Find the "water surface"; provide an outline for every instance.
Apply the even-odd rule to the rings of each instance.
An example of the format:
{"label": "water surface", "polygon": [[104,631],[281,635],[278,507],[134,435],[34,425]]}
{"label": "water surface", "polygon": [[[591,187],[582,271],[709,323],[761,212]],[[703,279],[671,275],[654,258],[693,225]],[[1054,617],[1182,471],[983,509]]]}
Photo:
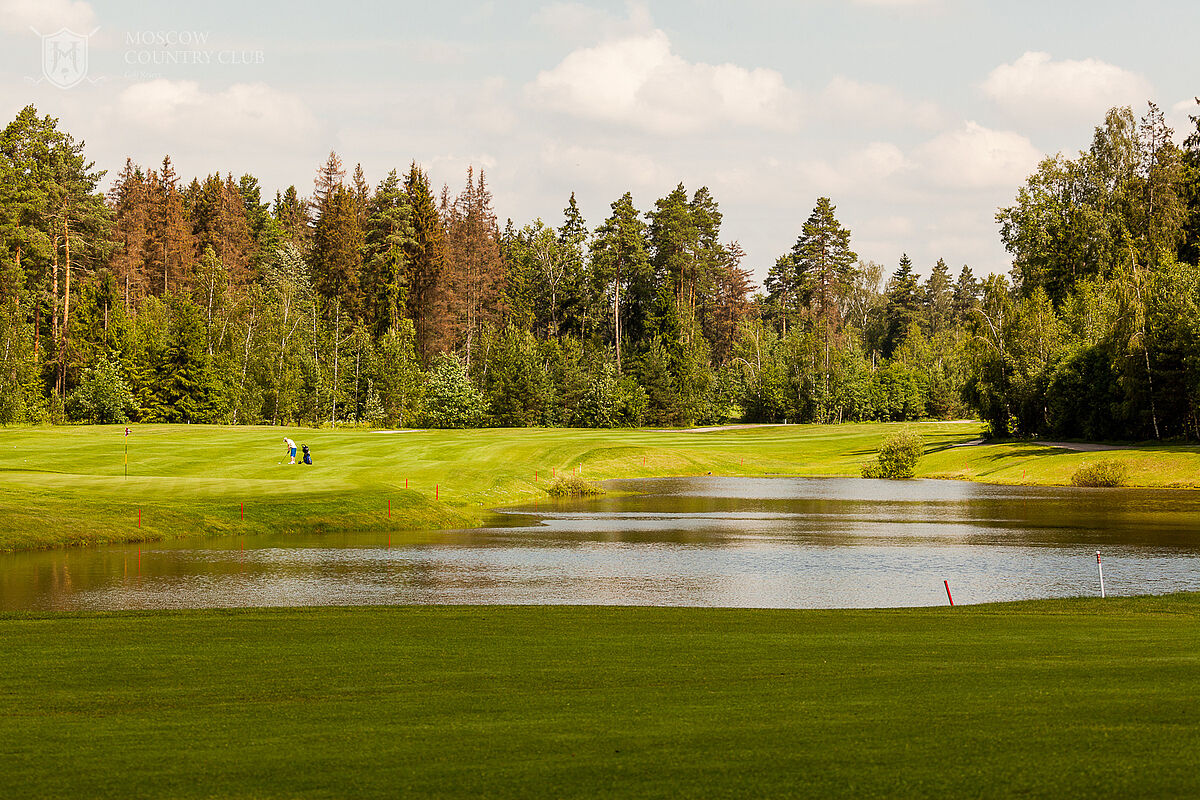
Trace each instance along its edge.
{"label": "water surface", "polygon": [[1200,589],[1200,492],[1003,487],[961,482],[791,478],[748,479],[706,477],[609,482],[608,489],[641,494],[549,502],[507,511],[489,528],[420,534],[420,543],[400,546],[401,534],[370,534],[324,534],[290,531],[262,537],[192,538],[163,543],[0,555],[0,609],[100,609],[385,604],[614,604],[807,608],[914,606],[946,603],[943,580],[949,581],[956,603],[1099,594],[1095,552],[1101,550],[1109,595],[1148,594]]}

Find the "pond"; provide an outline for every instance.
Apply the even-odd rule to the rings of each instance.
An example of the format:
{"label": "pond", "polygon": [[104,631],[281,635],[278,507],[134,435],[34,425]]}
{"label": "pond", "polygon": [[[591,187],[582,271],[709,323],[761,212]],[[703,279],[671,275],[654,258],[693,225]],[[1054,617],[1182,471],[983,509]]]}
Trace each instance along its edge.
{"label": "pond", "polygon": [[1153,594],[1200,589],[1200,493],[1181,491],[1002,487],[951,481],[877,481],[850,479],[700,477],[608,482],[608,496],[545,502],[497,514],[490,528],[422,533],[417,544],[389,544],[387,534],[281,533],[265,537],[186,539],[161,543],[0,555],[0,609],[114,609],[383,604],[611,604],[809,608],[945,605],[947,580],[957,603],[1100,594],[1095,551],[1101,550],[1108,595]]}

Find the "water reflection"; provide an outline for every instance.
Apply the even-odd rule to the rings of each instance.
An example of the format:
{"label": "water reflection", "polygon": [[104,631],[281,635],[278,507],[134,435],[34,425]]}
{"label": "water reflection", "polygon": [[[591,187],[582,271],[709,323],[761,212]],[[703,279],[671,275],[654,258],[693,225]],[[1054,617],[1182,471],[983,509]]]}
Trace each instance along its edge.
{"label": "water reflection", "polygon": [[958,603],[1096,593],[1095,550],[1104,551],[1107,589],[1113,595],[1200,589],[1200,494],[1188,492],[995,487],[957,482],[778,478],[774,479],[689,478],[609,483],[609,489],[643,494],[543,503],[508,512],[491,528],[423,534],[421,544],[387,548],[387,534],[279,534],[260,538],[204,540],[0,556],[0,609],[87,609],[420,603],[546,604],[563,603],[770,607],[866,607],[944,604],[943,578],[949,580]]}

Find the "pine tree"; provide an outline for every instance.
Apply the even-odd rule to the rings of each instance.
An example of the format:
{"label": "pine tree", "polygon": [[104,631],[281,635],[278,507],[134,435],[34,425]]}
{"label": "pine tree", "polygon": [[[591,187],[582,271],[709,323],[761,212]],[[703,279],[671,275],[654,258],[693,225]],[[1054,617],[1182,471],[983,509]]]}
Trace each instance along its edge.
{"label": "pine tree", "polygon": [[149,290],[151,277],[147,271],[144,257],[147,250],[151,224],[150,187],[140,167],[134,165],[131,159],[127,159],[125,167],[118,177],[108,195],[108,201],[114,215],[114,238],[116,242],[109,265],[122,288],[123,304],[126,310],[130,309],[131,295],[135,299],[145,294]]}
{"label": "pine tree", "polygon": [[442,224],[427,176],[413,161],[404,181],[404,193],[411,212],[412,236],[405,244],[408,292],[407,299],[407,315],[414,323],[417,351],[423,363],[429,363],[435,354],[447,350],[451,334],[442,287],[443,273],[445,269],[445,242]]}
{"label": "pine tree", "polygon": [[405,313],[407,304],[409,271],[406,259],[406,248],[411,247],[413,232],[410,207],[396,171],[392,170],[380,183],[368,203],[367,222],[364,234],[363,267],[361,281],[364,320],[376,335],[395,329]]}
{"label": "pine tree", "polygon": [[469,167],[466,186],[450,206],[442,221],[446,232],[446,293],[469,363],[473,343],[483,325],[494,323],[500,316],[499,300],[502,295],[505,266],[500,252],[497,222],[492,206],[492,200],[482,169],[475,181],[473,169]]}
{"label": "pine tree", "polygon": [[684,328],[689,327],[694,317],[693,297],[696,274],[696,255],[699,248],[699,232],[695,223],[685,187],[680,183],[671,193],[657,201],[654,210],[647,213],[649,246],[658,302],[650,306],[651,314],[646,334],[659,336],[669,345],[678,346]]}
{"label": "pine tree", "polygon": [[911,260],[905,253],[901,259],[897,271],[893,274],[886,292],[886,305],[884,311],[885,324],[883,338],[880,349],[885,358],[890,358],[897,348],[903,343],[912,325],[918,318],[920,310],[920,291],[917,276],[913,273]]}
{"label": "pine tree", "polygon": [[357,201],[352,190],[337,185],[321,206],[321,214],[316,221],[310,258],[315,287],[326,300],[334,302],[327,307],[337,309],[336,314],[345,314],[351,319],[358,315],[362,300],[359,283],[363,240],[363,233],[358,223]]}
{"label": "pine tree", "polygon": [[924,326],[927,333],[932,337],[942,333],[951,323],[953,312],[953,290],[947,265],[944,260],[939,258],[922,290],[922,303],[924,307]]}
{"label": "pine tree", "polygon": [[[1191,264],[1200,264],[1200,114],[1188,116],[1194,128],[1184,140],[1181,176],[1181,195],[1186,207],[1186,216],[1183,222],[1183,234],[1177,253],[1178,261]],[[1195,98],[1199,106],[1200,98]]]}
{"label": "pine tree", "polygon": [[[59,404],[67,393],[66,371],[69,360],[71,295],[73,276],[100,266],[109,257],[111,214],[96,186],[104,174],[83,156],[83,145],[57,128],[58,121],[49,116],[39,118],[34,106],[26,106],[0,135],[0,155],[8,165],[9,178],[17,184],[9,188],[16,201],[16,221],[5,226],[13,229],[18,263],[28,273],[33,267],[34,285],[50,288],[49,298],[53,352],[56,365],[55,388]],[[26,243],[35,245],[24,253]]]}
{"label": "pine tree", "polygon": [[196,248],[200,254],[210,247],[223,266],[233,284],[242,285],[250,281],[254,242],[241,189],[228,174],[223,180],[219,174],[211,174],[200,186],[191,214]]}
{"label": "pine tree", "polygon": [[974,307],[978,304],[980,287],[968,265],[964,265],[954,286],[952,294],[952,308],[955,322],[960,326],[966,324]]}
{"label": "pine tree", "polygon": [[717,281],[728,278],[728,268],[730,255],[720,240],[723,215],[719,210],[717,202],[707,187],[702,187],[694,193],[690,206],[693,223],[697,232],[697,247],[687,279],[687,295],[688,317],[703,323],[714,311],[712,303],[715,296]]}
{"label": "pine tree", "polygon": [[827,197],[820,197],[791,252],[803,292],[811,307],[813,318],[822,326],[826,340],[841,326],[841,308],[851,283],[853,266],[858,256],[850,249],[850,231],[840,225],[834,214],[836,208]]}
{"label": "pine tree", "polygon": [[335,152],[331,150],[327,159],[318,169],[314,182],[314,192],[310,202],[311,216],[314,220],[322,214],[324,205],[331,199],[336,189],[342,186],[345,174],[340,157]]}
{"label": "pine tree", "polygon": [[713,356],[718,363],[724,362],[732,351],[738,329],[744,319],[749,318],[752,308],[749,298],[752,289],[751,272],[741,266],[745,253],[736,240],[723,247],[724,258],[714,274],[710,313],[706,315],[704,334],[711,344]]}
{"label": "pine tree", "polygon": [[371,196],[370,186],[366,179],[361,163],[357,163],[355,167],[350,186],[353,193],[356,207],[359,217],[359,226],[365,230],[367,222],[368,206]]}
{"label": "pine tree", "polygon": [[572,191],[568,204],[563,211],[563,222],[558,231],[563,276],[561,293],[559,293],[561,314],[557,330],[585,336],[596,324],[589,314],[590,304],[588,296],[589,275],[586,255],[589,232]]}
{"label": "pine tree", "polygon": [[281,194],[277,191],[272,210],[272,216],[281,229],[284,239],[289,242],[302,253],[307,250],[311,235],[309,204],[299,198],[295,186],[291,185]]}
{"label": "pine tree", "polygon": [[[621,374],[624,344],[623,335],[630,304],[636,309],[634,313],[646,310],[647,300],[653,297],[651,278],[653,273],[646,251],[646,228],[634,206],[631,194],[627,192],[611,204],[612,214],[596,231],[590,247],[591,261],[590,273],[593,281],[595,296],[606,298],[610,309],[607,320],[614,350],[618,375]],[[633,303],[626,299],[627,294],[633,295]]]}
{"label": "pine tree", "polygon": [[149,172],[151,221],[144,257],[148,272],[152,275],[152,291],[165,296],[173,290],[185,291],[190,285],[192,267],[194,263],[195,249],[191,222],[185,210],[183,196],[178,187],[178,178],[168,156],[163,159],[161,170]]}

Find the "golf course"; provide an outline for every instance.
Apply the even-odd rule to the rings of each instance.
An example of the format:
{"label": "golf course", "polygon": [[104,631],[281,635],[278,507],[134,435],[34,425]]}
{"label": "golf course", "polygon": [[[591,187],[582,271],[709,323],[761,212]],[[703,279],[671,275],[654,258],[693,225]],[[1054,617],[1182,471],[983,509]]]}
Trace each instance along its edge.
{"label": "golf course", "polygon": [[[9,611],[0,613],[0,794],[16,797],[379,797],[410,796],[829,797],[1196,796],[1200,783],[1194,764],[1200,733],[1193,717],[1200,679],[1200,593],[1150,597],[1056,599],[950,607],[823,610],[562,605],[435,605],[103,611]],[[698,431],[501,429],[403,432],[178,426],[25,428],[0,429],[0,548],[17,551],[202,537],[378,532],[398,551],[425,542],[434,530],[486,523],[490,509],[545,499],[547,481],[567,473],[587,480],[679,476],[854,476],[898,424],[763,426]],[[1036,443],[980,444],[976,423],[916,424],[926,446],[916,476],[1035,486],[1068,484],[1078,467],[1101,456],[1126,463],[1131,486],[1200,486],[1200,447],[1140,445],[1098,453]],[[287,465],[283,436],[311,447],[314,465]]]}
{"label": "golf course", "polygon": [[[687,475],[766,476],[856,476],[884,438],[904,424],[869,424],[737,427],[705,431],[518,429],[380,431],[165,425],[134,425],[126,438],[124,426],[0,428],[0,551],[162,539],[190,535],[248,534],[289,530],[413,531],[480,525],[489,509],[546,497],[545,487],[551,478],[570,472],[589,480]],[[1194,488],[1200,485],[1200,446],[1145,444],[1096,454],[1029,442],[977,444],[982,428],[977,423],[932,423],[913,426],[924,438],[925,454],[917,464],[917,477],[1032,485],[1069,485],[1074,471],[1099,458],[1119,460],[1127,466],[1129,486]],[[314,465],[287,465],[283,436],[312,448]]]}
{"label": "golf course", "polygon": [[787,797],[1190,797],[1200,790],[1194,755],[1200,747],[1195,708],[1200,686],[1200,594],[1113,600],[1062,600],[952,608],[852,611],[551,607],[398,607],[0,615],[0,761],[5,795],[13,797],[219,797],[242,798],[442,796]]}

